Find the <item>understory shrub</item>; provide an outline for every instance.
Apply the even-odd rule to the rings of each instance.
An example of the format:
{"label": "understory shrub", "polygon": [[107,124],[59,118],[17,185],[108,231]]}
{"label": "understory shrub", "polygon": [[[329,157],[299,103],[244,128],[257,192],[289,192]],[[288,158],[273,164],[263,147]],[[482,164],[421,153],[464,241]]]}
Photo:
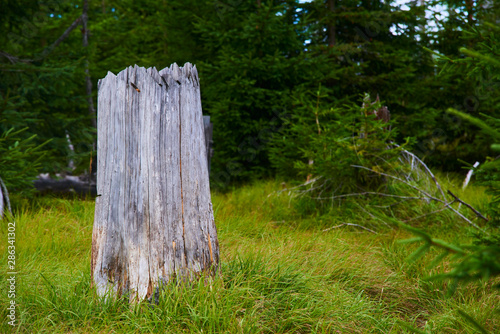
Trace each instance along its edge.
{"label": "understory shrub", "polygon": [[378,98],[374,101],[367,93],[363,98],[361,106],[351,104],[340,108],[331,106],[333,101],[329,90],[320,85],[316,92],[309,91],[297,94],[295,111],[292,116],[284,120],[285,124],[281,131],[275,135],[272,141],[271,161],[281,176],[310,182],[316,180],[317,191],[313,194],[326,193],[340,194],[363,190],[375,190],[385,184],[385,178],[355,166],[364,166],[379,172],[392,170],[402,151],[409,145],[410,139],[400,146],[392,144],[397,133],[394,123],[383,119],[380,112],[383,108]]}

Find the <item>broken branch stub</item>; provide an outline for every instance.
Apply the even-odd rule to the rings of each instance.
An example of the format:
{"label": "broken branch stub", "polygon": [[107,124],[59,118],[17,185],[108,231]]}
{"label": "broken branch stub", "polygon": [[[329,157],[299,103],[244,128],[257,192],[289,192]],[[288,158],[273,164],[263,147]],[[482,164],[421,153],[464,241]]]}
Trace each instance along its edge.
{"label": "broken branch stub", "polygon": [[199,80],[196,68],[187,62],[182,68],[174,64],[160,71],[154,68],[130,67],[115,75],[109,72],[98,84],[98,142],[97,193],[92,242],[91,275],[99,295],[128,295],[131,301],[149,298],[159,291],[160,286],[172,280],[189,281],[204,273],[213,273],[217,268],[219,260],[219,249],[211,202],[206,148],[201,106]]}

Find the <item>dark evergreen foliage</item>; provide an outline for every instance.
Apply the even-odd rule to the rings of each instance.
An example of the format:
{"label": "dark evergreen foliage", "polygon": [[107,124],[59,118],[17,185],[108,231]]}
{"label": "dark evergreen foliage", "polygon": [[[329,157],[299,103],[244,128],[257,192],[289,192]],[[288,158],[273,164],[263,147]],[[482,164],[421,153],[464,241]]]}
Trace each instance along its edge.
{"label": "dark evergreen foliage", "polygon": [[268,175],[273,173],[270,167],[268,144],[271,134],[281,127],[281,118],[286,114],[293,112],[290,96],[294,87],[318,78],[311,71],[319,60],[308,58],[303,51],[305,35],[301,32],[303,23],[289,24],[295,20],[296,13],[290,13],[293,7],[271,2],[240,1],[238,5],[222,11],[216,16],[200,18],[195,25],[204,45],[215,57],[200,62],[202,81],[202,92],[204,99],[204,108],[212,117],[216,130],[214,134],[215,155],[214,160],[214,181],[222,183],[236,179]]}
{"label": "dark evergreen foliage", "polygon": [[[446,0],[409,3],[404,11],[394,1],[340,0],[317,0],[303,3],[296,0],[266,1],[245,0],[156,2],[123,0],[89,3],[89,48],[82,47],[80,26],[74,30],[56,47],[50,47],[82,12],[82,4],[66,1],[26,2],[1,1],[0,99],[16,106],[2,112],[3,124],[2,131],[29,126],[25,137],[37,134],[36,144],[52,139],[47,148],[50,152],[43,164],[45,172],[57,172],[67,169],[69,159],[75,161],[80,171],[87,169],[96,134],[88,115],[85,88],[85,59],[89,60],[95,100],[97,80],[110,71],[116,72],[132,64],[162,68],[175,61],[181,65],[187,61],[197,64],[200,71],[204,112],[212,116],[215,128],[214,137],[215,154],[212,175],[214,184],[226,185],[234,181],[282,173],[295,164],[278,162],[286,157],[296,161],[304,158],[288,142],[280,157],[270,151],[270,138],[301,113],[299,99],[321,86],[328,91],[328,107],[339,111],[346,105],[359,105],[360,94],[379,95],[388,107],[398,130],[396,141],[403,143],[408,136],[417,139],[413,150],[428,163],[444,169],[460,170],[462,164],[459,159],[471,162],[492,154],[483,136],[471,125],[443,112],[450,106],[477,116],[481,112],[495,117],[495,77],[468,77],[469,69],[458,61],[448,64],[459,68],[452,71],[436,67],[434,60],[445,55],[458,58],[459,47],[471,47],[484,41],[485,35],[464,33],[467,27],[497,17],[498,4],[484,1],[458,1]],[[425,15],[425,10],[447,10],[448,18]],[[67,134],[75,149],[69,150]],[[479,80],[484,89],[477,90]]]}
{"label": "dark evergreen foliage", "polygon": [[[94,131],[90,127],[90,123],[86,110],[84,83],[83,60],[85,55],[78,30],[73,30],[60,46],[53,45],[71,24],[82,12],[73,3],[63,2],[49,2],[43,3],[27,1],[23,3],[7,2],[8,14],[4,17],[0,26],[0,71],[1,75],[0,90],[1,131],[5,132],[13,128],[17,130],[27,127],[26,131],[19,133],[21,139],[32,138],[35,145],[50,141],[44,148],[50,153],[40,162],[45,172],[67,171],[69,160],[73,160],[81,166],[89,161],[88,157],[92,149]],[[69,149],[68,138],[70,138],[74,150]],[[34,156],[27,155],[28,162],[33,162]]]}

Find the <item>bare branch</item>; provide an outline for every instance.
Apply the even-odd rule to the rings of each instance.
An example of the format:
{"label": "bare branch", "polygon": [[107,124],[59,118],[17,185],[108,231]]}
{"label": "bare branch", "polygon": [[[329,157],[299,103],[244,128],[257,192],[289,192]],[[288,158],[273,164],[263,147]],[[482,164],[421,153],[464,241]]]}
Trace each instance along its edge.
{"label": "bare branch", "polygon": [[446,204],[446,202],[435,197],[431,195],[425,191],[417,187],[410,184],[406,181],[402,179],[392,175],[374,170],[363,166],[355,165],[351,165],[351,167],[353,167],[363,169],[388,177],[399,181],[403,183],[417,191],[425,195],[430,199]]}
{"label": "bare branch", "polygon": [[[406,223],[408,222],[422,218],[433,214],[441,212],[449,208],[448,207],[446,204],[445,206],[440,209],[415,217],[402,221]],[[453,202],[449,204],[451,205]]]}
{"label": "bare branch", "polygon": [[360,225],[351,223],[342,223],[342,224],[328,228],[322,231],[325,232],[330,231],[330,230],[341,227],[345,226],[349,226],[358,227],[362,229],[366,230],[372,233],[376,234],[378,233],[370,229]]}
{"label": "bare branch", "polygon": [[470,209],[479,217],[485,220],[485,221],[489,221],[489,219],[487,218],[469,204],[465,202],[452,193],[450,190],[447,190],[448,194],[449,194],[457,201],[466,206]]}
{"label": "bare branch", "polygon": [[[277,193],[278,194],[287,191],[288,191],[289,196],[292,191],[297,195],[295,196],[303,196],[307,193],[311,192],[318,189],[320,189],[331,179],[326,179],[320,184],[316,186],[313,185],[319,180],[323,177],[319,177],[312,180],[306,182],[300,185],[290,188],[285,188],[269,194],[268,197],[272,195],[273,193]],[[307,186],[310,185],[310,187],[306,189],[302,190],[305,186]]]}
{"label": "bare branch", "polygon": [[34,59],[22,59],[16,56],[10,54],[4,51],[0,51],[0,55],[6,58],[13,64],[18,62],[29,63],[45,58],[51,52],[64,40],[68,37],[71,32],[80,24],[82,20],[82,16],[80,16],[70,25],[60,37],[49,46],[43,50],[40,56]]}
{"label": "bare branch", "polygon": [[14,64],[18,62],[28,63],[32,61],[33,60],[27,59],[21,59],[15,56],[3,51],[0,51],[0,56],[2,56],[6,58],[13,64]]}
{"label": "bare branch", "polygon": [[480,227],[451,206],[450,204],[454,202],[449,203],[445,201],[439,199],[429,194],[423,190],[417,187],[412,185],[406,181],[392,175],[374,170],[363,166],[356,165],[352,165],[350,166],[371,171],[380,175],[383,175],[401,182],[412,188],[417,191],[425,195],[430,199],[444,204],[447,207],[472,226],[481,231],[485,232],[484,230],[480,228]]}
{"label": "bare branch", "polygon": [[[276,192],[280,193],[286,191],[288,191],[298,189],[305,186],[313,183],[322,178],[323,177],[317,177],[319,178],[315,178],[297,186],[290,188],[285,188]],[[269,197],[272,193],[268,195]]]}
{"label": "bare branch", "polygon": [[82,20],[82,16],[79,16],[66,30],[58,39],[49,46],[43,50],[43,51],[40,58],[44,58],[58,46],[62,41],[66,39],[73,30],[80,24]]}
{"label": "bare branch", "polygon": [[365,208],[362,206],[358,204],[358,207],[371,217],[375,219],[375,220],[379,220],[380,221],[387,226],[393,228],[390,225],[380,218],[374,215]]}
{"label": "bare branch", "polygon": [[485,232],[484,230],[479,227],[479,226],[471,221],[458,211],[449,205],[447,203],[447,207],[454,212],[463,219],[471,225],[477,229],[483,232]]}
{"label": "bare branch", "polygon": [[[433,173],[431,171],[423,161],[414,154],[404,149],[402,149],[403,151],[404,152],[412,157],[412,159],[416,160],[420,165],[424,167],[424,168],[428,174],[432,179],[441,193],[443,199],[446,200],[446,197],[441,187]],[[390,143],[393,145],[400,147],[400,146],[394,143]]]}
{"label": "bare branch", "polygon": [[[371,205],[371,206],[379,208],[387,209],[401,204],[408,201],[412,200],[412,198],[408,198],[410,199],[404,199],[400,201],[387,205]],[[424,198],[419,198],[422,199],[426,199]]]}
{"label": "bare branch", "polygon": [[389,197],[405,199],[418,199],[423,200],[427,199],[425,197],[407,196],[402,196],[398,195],[388,194],[377,192],[363,192],[359,193],[353,193],[335,196],[329,197],[316,197],[312,199],[316,199],[321,200],[332,199],[343,198],[357,196],[374,195],[378,196]]}

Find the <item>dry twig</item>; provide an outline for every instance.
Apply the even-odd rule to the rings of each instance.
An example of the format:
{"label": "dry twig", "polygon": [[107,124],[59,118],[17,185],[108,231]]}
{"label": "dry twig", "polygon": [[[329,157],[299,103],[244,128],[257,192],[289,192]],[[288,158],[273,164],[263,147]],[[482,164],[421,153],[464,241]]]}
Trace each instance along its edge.
{"label": "dry twig", "polygon": [[[442,189],[435,176],[424,162],[414,154],[404,149],[403,148],[403,152],[408,155],[412,157],[412,160],[416,160],[425,170],[432,179],[436,185],[436,186],[440,192],[444,200],[446,200],[446,197]],[[394,143],[391,144],[396,146],[400,148],[400,146]],[[413,161],[412,164],[413,166]]]}
{"label": "dry twig", "polygon": [[328,228],[323,230],[323,232],[326,232],[331,230],[337,228],[345,226],[349,226],[358,227],[362,229],[366,230],[372,233],[376,234],[378,233],[370,229],[360,225],[351,223],[342,223],[342,224]]}
{"label": "dry twig", "polygon": [[[363,166],[355,165],[350,165],[353,167],[367,170],[396,180],[427,196],[428,199],[441,203],[449,209],[454,212],[460,217],[472,226],[479,230],[486,232],[481,228],[450,205],[456,201],[448,202],[446,201],[446,197],[444,201],[440,199],[431,195],[425,191],[417,187],[402,179],[392,175],[371,169]],[[466,205],[470,208],[473,208],[469,205]],[[476,214],[477,210],[473,210]],[[435,182],[437,183],[437,179]]]}
{"label": "dry twig", "polygon": [[422,197],[410,196],[402,196],[398,195],[388,194],[377,192],[363,192],[359,193],[354,193],[335,196],[329,197],[316,197],[312,199],[324,200],[329,199],[333,199],[349,197],[357,196],[374,195],[378,196],[389,197],[405,199],[418,199],[422,200],[426,198]]}
{"label": "dry twig", "polygon": [[481,218],[486,221],[489,221],[489,219],[487,218],[469,204],[463,201],[454,194],[449,190],[447,192],[457,201],[466,206],[471,210],[480,218]]}
{"label": "dry twig", "polygon": [[66,39],[73,30],[80,24],[82,20],[82,16],[79,16],[64,32],[60,37],[49,46],[45,48],[42,52],[40,56],[34,59],[23,59],[0,50],[0,55],[6,58],[13,64],[18,62],[29,63],[40,60],[48,56],[62,41]]}

